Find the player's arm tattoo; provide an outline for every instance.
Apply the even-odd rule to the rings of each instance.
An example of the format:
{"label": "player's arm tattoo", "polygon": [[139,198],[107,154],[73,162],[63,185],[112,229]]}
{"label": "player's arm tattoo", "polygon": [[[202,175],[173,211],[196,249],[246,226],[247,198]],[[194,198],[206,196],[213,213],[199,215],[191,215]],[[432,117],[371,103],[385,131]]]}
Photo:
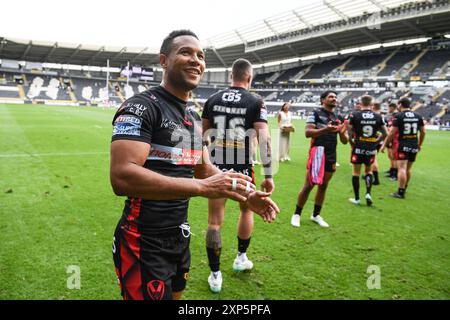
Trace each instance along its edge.
{"label": "player's arm tattoo", "polygon": [[265,123],[258,122],[254,124],[254,128],[256,132],[257,137],[260,148],[260,155],[263,167],[265,178],[272,178],[272,156],[271,139],[267,124]]}
{"label": "player's arm tattoo", "polygon": [[273,175],[272,168],[272,153],[271,142],[271,138],[268,134],[265,140],[265,145],[260,148],[260,154],[262,161],[262,162],[265,178],[272,178],[272,173]]}

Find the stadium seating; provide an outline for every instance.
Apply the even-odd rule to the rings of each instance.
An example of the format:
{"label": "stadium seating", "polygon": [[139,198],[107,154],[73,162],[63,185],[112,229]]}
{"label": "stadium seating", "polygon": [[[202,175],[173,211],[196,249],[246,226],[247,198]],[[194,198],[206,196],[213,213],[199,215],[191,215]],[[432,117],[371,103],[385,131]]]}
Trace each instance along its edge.
{"label": "stadium seating", "polygon": [[443,49],[441,50],[433,50],[429,51],[421,58],[417,67],[412,70],[412,75],[430,76],[437,71],[441,70],[444,65],[450,60],[450,49]]}

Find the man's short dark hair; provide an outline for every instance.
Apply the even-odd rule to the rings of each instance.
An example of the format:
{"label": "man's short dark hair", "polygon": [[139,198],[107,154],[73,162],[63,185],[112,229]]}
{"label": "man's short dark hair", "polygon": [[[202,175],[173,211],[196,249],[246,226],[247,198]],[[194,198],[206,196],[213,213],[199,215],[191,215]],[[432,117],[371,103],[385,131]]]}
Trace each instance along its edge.
{"label": "man's short dark hair", "polygon": [[333,94],[337,95],[337,92],[332,90],[328,90],[324,92],[323,92],[320,97],[320,102],[322,103],[325,98],[326,100],[326,97],[331,93],[335,93]]}
{"label": "man's short dark hair", "polygon": [[410,108],[411,106],[411,100],[409,98],[405,97],[401,98],[398,102],[403,108]]}
{"label": "man's short dark hair", "polygon": [[368,95],[365,95],[361,96],[360,100],[362,105],[366,107],[370,106],[372,104],[373,98],[372,96]]}
{"label": "man's short dark hair", "polygon": [[248,74],[251,74],[252,67],[251,63],[247,60],[242,58],[238,58],[240,59],[235,60],[232,65],[232,72],[233,80],[240,81],[245,81]]}
{"label": "man's short dark hair", "polygon": [[390,103],[389,103],[388,107],[395,109],[397,108],[397,104],[393,102],[392,102]]}
{"label": "man's short dark hair", "polygon": [[160,54],[168,55],[170,52],[172,48],[171,47],[173,41],[176,37],[188,35],[186,36],[192,36],[199,40],[196,34],[193,32],[189,30],[185,29],[182,30],[177,30],[173,31],[164,39],[160,49]]}

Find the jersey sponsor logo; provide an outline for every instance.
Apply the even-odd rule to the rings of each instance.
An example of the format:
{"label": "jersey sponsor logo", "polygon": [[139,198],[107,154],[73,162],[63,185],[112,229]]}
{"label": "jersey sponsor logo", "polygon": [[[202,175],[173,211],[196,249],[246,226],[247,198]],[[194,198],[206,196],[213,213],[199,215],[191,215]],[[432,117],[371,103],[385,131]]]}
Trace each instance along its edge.
{"label": "jersey sponsor logo", "polygon": [[419,151],[420,150],[416,147],[414,147],[402,146],[402,149],[400,149],[404,152],[409,153],[418,153]]}
{"label": "jersey sponsor logo", "polygon": [[364,142],[368,142],[373,143],[377,142],[377,137],[366,137],[362,136],[360,137],[359,137],[358,141]]}
{"label": "jersey sponsor logo", "polygon": [[306,123],[315,123],[315,119],[314,115],[309,115],[307,118]]}
{"label": "jersey sponsor logo", "polygon": [[165,290],[165,283],[161,280],[151,280],[151,281],[147,283],[147,290],[149,297],[153,300],[162,300],[164,296]]}
{"label": "jersey sponsor logo", "polygon": [[355,148],[354,150],[354,154],[359,155],[366,155],[371,156],[369,155],[374,155],[376,154],[376,150],[368,150],[359,148]]}
{"label": "jersey sponsor logo", "polygon": [[138,116],[140,117],[147,108],[148,107],[138,103],[129,103],[131,102],[124,104],[119,108],[118,112],[119,112],[125,109],[129,112],[133,113]]}
{"label": "jersey sponsor logo", "polygon": [[182,129],[182,125],[172,120],[167,119],[163,119],[161,125],[162,128],[166,128],[174,130],[178,129]]}
{"label": "jersey sponsor logo", "polygon": [[375,118],[375,115],[372,113],[362,113],[363,120],[364,119],[371,119]]}
{"label": "jersey sponsor logo", "polygon": [[261,106],[260,115],[260,119],[262,120],[266,120],[267,122],[267,110],[264,105],[262,108]]}
{"label": "jersey sponsor logo", "polygon": [[126,115],[122,115],[118,117],[114,123],[113,134],[113,136],[118,135],[122,135],[139,136],[140,134],[140,130],[142,122],[142,120],[134,116]]}
{"label": "jersey sponsor logo", "polygon": [[177,165],[193,165],[197,164],[200,160],[202,155],[202,150],[185,149],[166,146],[156,144],[152,144],[147,160],[160,161],[168,162]]}
{"label": "jersey sponsor logo", "polygon": [[222,96],[222,100],[226,102],[233,102],[237,103],[237,102],[241,101],[241,96],[242,94],[238,92],[232,91],[228,91],[230,92],[225,92]]}

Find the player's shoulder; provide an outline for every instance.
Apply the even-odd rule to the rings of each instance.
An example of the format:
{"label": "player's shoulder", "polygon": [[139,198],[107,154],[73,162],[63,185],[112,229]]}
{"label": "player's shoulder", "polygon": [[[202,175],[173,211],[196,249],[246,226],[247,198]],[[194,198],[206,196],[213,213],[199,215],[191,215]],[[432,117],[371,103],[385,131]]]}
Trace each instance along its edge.
{"label": "player's shoulder", "polygon": [[317,107],[309,111],[307,117],[306,122],[309,123],[315,123],[320,116],[321,108]]}
{"label": "player's shoulder", "polygon": [[145,117],[149,113],[154,115],[160,107],[160,102],[158,97],[154,93],[152,89],[150,89],[135,95],[131,97],[124,101],[117,111],[114,118],[113,123],[119,116],[126,115],[139,118]]}
{"label": "player's shoulder", "polygon": [[259,102],[259,101],[263,101],[263,97],[259,94],[256,92],[252,91],[248,91],[244,89],[242,92],[244,92],[242,93],[246,95],[251,99],[253,99]]}

